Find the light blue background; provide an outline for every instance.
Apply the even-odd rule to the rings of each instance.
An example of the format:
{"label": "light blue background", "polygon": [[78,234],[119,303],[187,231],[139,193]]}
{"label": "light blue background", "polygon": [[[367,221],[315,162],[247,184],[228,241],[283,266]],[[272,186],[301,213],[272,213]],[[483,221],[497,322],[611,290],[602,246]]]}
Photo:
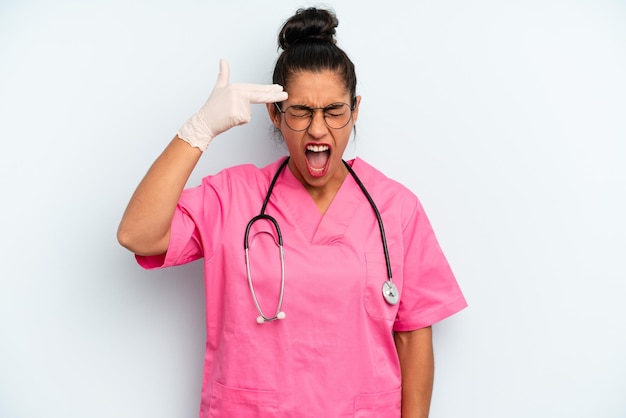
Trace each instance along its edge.
{"label": "light blue background", "polygon": [[[357,65],[362,104],[356,143],[348,149],[410,187],[421,198],[471,307],[434,327],[437,369],[432,418],[577,418],[626,416],[626,303],[626,184],[626,2],[614,0],[446,1],[367,2],[350,0],[330,2],[340,18],[339,41]],[[300,6],[316,4],[305,1],[72,1],[3,0],[0,4],[0,191],[0,418],[196,417],[198,412],[204,347],[201,264],[155,272],[143,272],[117,243],[114,235],[123,210],[139,180],[182,123],[203,104],[212,89],[221,56],[230,60],[232,82],[270,82],[279,25]],[[189,181],[195,185],[202,176],[237,163],[267,164],[284,152],[273,138],[264,106],[254,106],[253,122],[216,138]]]}

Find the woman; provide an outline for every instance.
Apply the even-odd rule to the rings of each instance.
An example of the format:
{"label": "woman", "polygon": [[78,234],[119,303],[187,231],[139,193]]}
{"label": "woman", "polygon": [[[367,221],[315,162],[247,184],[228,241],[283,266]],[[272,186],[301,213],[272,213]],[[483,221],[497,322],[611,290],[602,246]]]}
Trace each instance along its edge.
{"label": "woman", "polygon": [[[117,231],[120,243],[135,253],[142,267],[153,268],[178,265],[204,257],[207,309],[207,343],[200,416],[210,417],[427,417],[433,382],[432,324],[467,306],[417,198],[403,186],[391,180],[358,158],[346,163],[341,159],[360,111],[353,63],[335,43],[336,16],[329,11],[312,8],[299,11],[285,23],[278,38],[282,51],[274,71],[274,86],[229,84],[229,66],[222,60],[217,83],[204,107],[190,118],[150,169],[134,193]],[[234,167],[205,178],[200,186],[182,191],[199,158],[217,134],[250,120],[250,103],[265,103],[272,122],[282,135],[290,155],[262,169],[249,165]]]}

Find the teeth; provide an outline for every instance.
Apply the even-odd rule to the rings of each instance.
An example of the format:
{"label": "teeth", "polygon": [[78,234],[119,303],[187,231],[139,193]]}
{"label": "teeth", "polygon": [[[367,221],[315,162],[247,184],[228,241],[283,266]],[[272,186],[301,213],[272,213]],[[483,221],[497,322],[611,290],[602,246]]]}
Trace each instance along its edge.
{"label": "teeth", "polygon": [[317,152],[322,152],[327,151],[329,150],[329,146],[325,145],[308,145],[306,149],[308,150],[306,151]]}

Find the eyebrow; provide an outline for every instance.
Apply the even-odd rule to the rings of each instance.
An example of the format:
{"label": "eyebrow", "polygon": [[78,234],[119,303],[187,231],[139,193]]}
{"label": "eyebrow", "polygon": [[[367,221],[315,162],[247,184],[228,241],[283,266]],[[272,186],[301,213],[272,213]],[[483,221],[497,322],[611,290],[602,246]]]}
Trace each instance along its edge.
{"label": "eyebrow", "polygon": [[294,104],[287,107],[296,107],[304,109],[326,109],[331,108],[337,106],[342,106],[348,103],[342,102],[334,102],[330,104],[322,107],[314,107],[302,104]]}

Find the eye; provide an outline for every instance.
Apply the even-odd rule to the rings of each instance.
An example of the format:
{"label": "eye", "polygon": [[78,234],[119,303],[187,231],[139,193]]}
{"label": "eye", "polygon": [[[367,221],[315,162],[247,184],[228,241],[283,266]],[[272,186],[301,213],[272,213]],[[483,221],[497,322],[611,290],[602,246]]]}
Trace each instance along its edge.
{"label": "eye", "polygon": [[300,106],[296,105],[295,106],[291,106],[286,110],[289,112],[290,116],[292,116],[296,118],[306,118],[311,117],[312,113],[311,109],[304,106]]}
{"label": "eye", "polygon": [[344,104],[339,103],[337,104],[332,104],[328,106],[324,109],[324,112],[327,117],[339,117],[344,116],[347,112],[349,107]]}

